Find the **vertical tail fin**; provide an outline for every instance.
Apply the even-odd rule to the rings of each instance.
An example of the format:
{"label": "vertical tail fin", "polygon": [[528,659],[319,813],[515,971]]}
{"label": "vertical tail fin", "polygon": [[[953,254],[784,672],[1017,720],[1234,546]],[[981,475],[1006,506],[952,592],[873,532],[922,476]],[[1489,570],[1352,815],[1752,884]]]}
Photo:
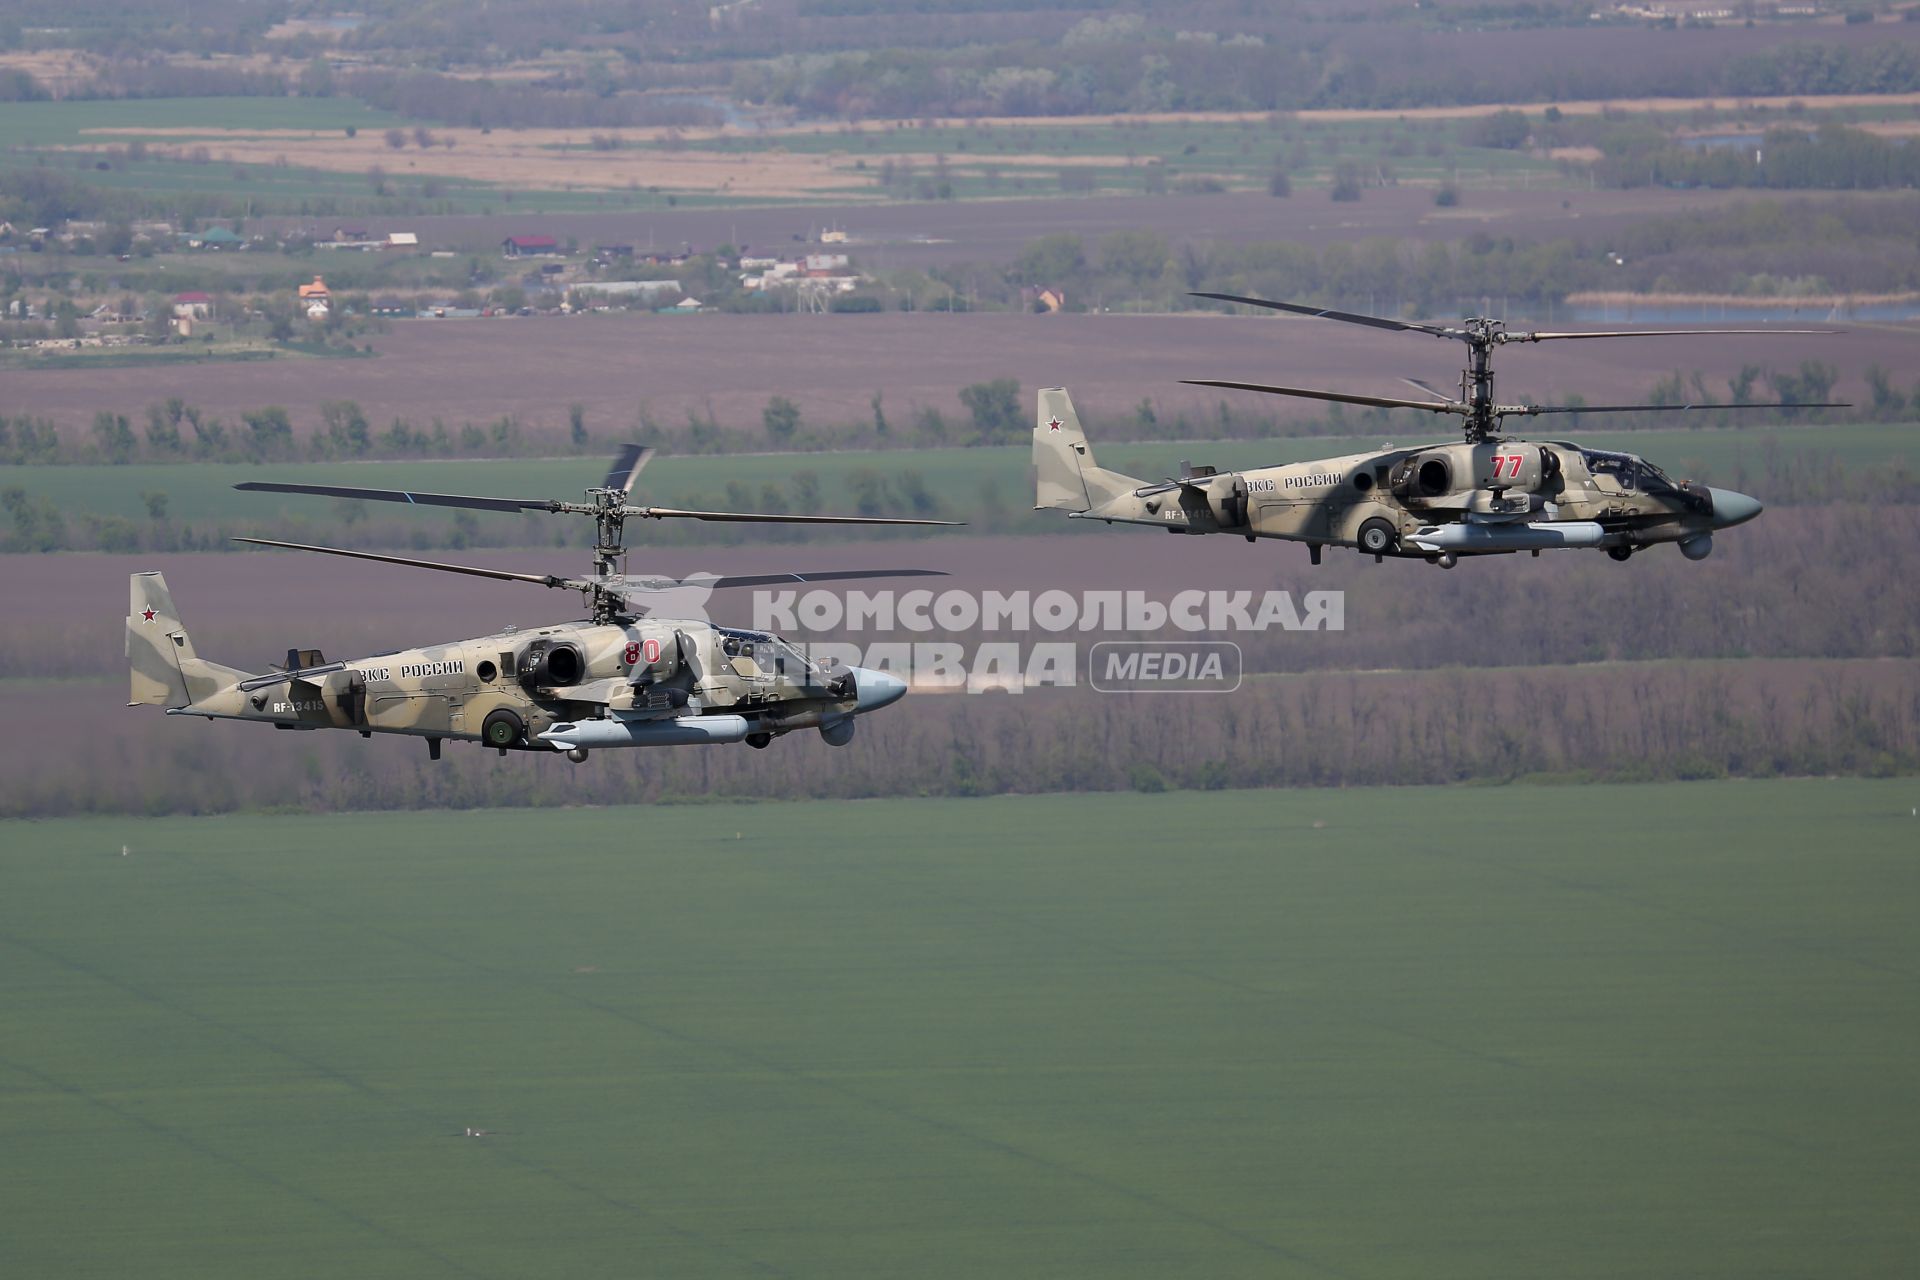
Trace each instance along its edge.
{"label": "vertical tail fin", "polygon": [[1033,460],[1036,477],[1036,509],[1062,509],[1076,512],[1087,511],[1145,483],[1139,479],[1098,468],[1067,391],[1059,387],[1040,390],[1033,442]]}
{"label": "vertical tail fin", "polygon": [[131,669],[130,705],[187,706],[190,701],[180,659],[194,657],[192,644],[180,622],[163,576],[156,571],[130,575],[130,607],[126,627],[126,653]]}
{"label": "vertical tail fin", "polygon": [[130,575],[130,606],[126,626],[126,652],[131,674],[130,705],[155,705],[173,708],[184,707],[244,677],[246,673],[199,659],[175,608],[164,576],[157,572],[143,572]]}

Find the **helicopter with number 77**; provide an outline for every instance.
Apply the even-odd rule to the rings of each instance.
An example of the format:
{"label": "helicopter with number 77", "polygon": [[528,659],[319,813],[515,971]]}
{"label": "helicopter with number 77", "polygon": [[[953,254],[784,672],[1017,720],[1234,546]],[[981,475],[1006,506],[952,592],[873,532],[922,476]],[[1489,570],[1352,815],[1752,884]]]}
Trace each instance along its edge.
{"label": "helicopter with number 77", "polygon": [[1350,547],[1376,558],[1418,558],[1451,569],[1461,557],[1574,548],[1595,548],[1622,562],[1654,544],[1675,543],[1690,561],[1711,555],[1715,533],[1751,521],[1763,510],[1759,499],[1729,489],[1675,480],[1644,457],[1557,440],[1532,441],[1504,433],[1505,419],[1559,414],[1744,409],[1845,408],[1839,403],[1571,405],[1499,404],[1493,394],[1492,352],[1501,346],[1555,341],[1686,336],[1697,334],[1823,334],[1837,331],[1783,328],[1526,332],[1482,316],[1451,324],[1417,323],[1227,294],[1203,293],[1197,297],[1397,332],[1419,333],[1465,343],[1469,353],[1458,396],[1446,396],[1417,380],[1403,379],[1426,394],[1423,399],[1372,396],[1290,386],[1212,379],[1182,380],[1195,385],[1382,408],[1416,409],[1461,418],[1465,439],[1235,471],[1182,463],[1180,475],[1155,482],[1098,467],[1066,389],[1042,389],[1033,440],[1037,509],[1063,509],[1073,518],[1158,527],[1177,534],[1225,533],[1306,543],[1315,565],[1328,545]]}

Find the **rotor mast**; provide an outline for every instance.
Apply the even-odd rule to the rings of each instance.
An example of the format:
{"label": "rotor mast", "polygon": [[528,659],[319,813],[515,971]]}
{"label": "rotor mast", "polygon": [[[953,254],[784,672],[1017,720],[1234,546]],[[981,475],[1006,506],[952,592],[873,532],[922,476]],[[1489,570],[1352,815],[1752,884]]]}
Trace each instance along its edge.
{"label": "rotor mast", "polygon": [[1493,400],[1493,376],[1490,353],[1493,346],[1505,337],[1501,323],[1484,317],[1465,320],[1464,338],[1468,345],[1469,363],[1462,376],[1462,393],[1468,410],[1462,427],[1468,444],[1477,444],[1489,438],[1495,430],[1496,418]]}
{"label": "rotor mast", "polygon": [[619,579],[620,557],[624,554],[623,532],[626,515],[626,491],[600,487],[587,490],[596,524],[596,544],[594,550],[594,584],[586,591],[593,621],[599,624],[611,623],[626,605],[625,596],[613,590],[609,584]]}

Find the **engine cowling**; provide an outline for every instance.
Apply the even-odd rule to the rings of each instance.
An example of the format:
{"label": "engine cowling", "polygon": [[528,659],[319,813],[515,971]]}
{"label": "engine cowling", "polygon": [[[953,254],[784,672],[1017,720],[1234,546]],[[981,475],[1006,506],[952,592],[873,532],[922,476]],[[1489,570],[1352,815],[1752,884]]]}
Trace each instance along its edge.
{"label": "engine cowling", "polygon": [[564,687],[580,683],[587,675],[587,664],[579,646],[569,641],[554,642],[542,638],[533,642],[519,655],[516,665],[516,680],[526,689]]}
{"label": "engine cowling", "polygon": [[1401,461],[1390,476],[1389,487],[1394,496],[1407,506],[1417,508],[1432,505],[1456,489],[1456,471],[1453,460],[1445,450],[1431,450],[1409,456]]}

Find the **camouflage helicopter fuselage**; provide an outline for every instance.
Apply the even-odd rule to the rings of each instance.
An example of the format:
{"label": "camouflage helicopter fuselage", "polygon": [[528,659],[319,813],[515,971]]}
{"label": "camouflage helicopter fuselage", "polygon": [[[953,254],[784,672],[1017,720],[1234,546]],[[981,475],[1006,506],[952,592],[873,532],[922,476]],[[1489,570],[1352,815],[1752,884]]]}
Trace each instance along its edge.
{"label": "camouflage helicopter fuselage", "polygon": [[635,598],[667,599],[666,593],[768,584],[940,574],[919,569],[859,569],[666,579],[622,573],[627,523],[668,519],[757,524],[933,526],[950,523],[933,519],[697,510],[632,504],[628,495],[653,451],[633,443],[620,448],[602,484],[587,490],[585,502],[252,480],[237,489],[484,511],[583,515],[595,521],[594,573],[581,577],[504,570],[367,551],[244,537],[235,541],[493,580],[581,591],[591,618],[328,663],[317,650],[293,650],[270,673],[254,674],[199,659],[160,574],[133,573],[126,639],[134,705],[161,705],[171,714],[266,723],[285,730],[335,729],[423,737],[436,760],[446,739],[481,742],[498,750],[560,751],[580,763],[591,749],[738,742],[764,749],[775,737],[810,727],[834,747],[852,741],[857,717],[890,705],[906,693],[906,682],[886,672],[853,667],[829,671],[772,633],[735,629],[639,607]]}
{"label": "camouflage helicopter fuselage", "polygon": [[1180,477],[1154,482],[1098,468],[1065,390],[1042,390],[1034,436],[1037,508],[1063,509],[1076,518],[1155,526],[1183,534],[1221,533],[1304,542],[1318,563],[1323,546],[1347,546],[1371,555],[1422,558],[1451,567],[1457,556],[1579,547],[1599,548],[1622,560],[1647,545],[1673,541],[1692,560],[1711,554],[1713,531],[1743,523],[1761,512],[1759,501],[1734,491],[1675,481],[1643,458],[1559,441],[1537,442],[1507,437],[1396,448],[1238,471],[1183,466]]}
{"label": "camouflage helicopter fuselage", "polygon": [[[1558,441],[1535,442],[1506,434],[1502,426],[1509,417],[1599,413],[1684,412],[1709,406],[1692,404],[1505,404],[1494,397],[1493,352],[1511,345],[1732,334],[1775,336],[1830,333],[1826,330],[1786,328],[1545,331],[1509,329],[1504,320],[1481,316],[1443,324],[1396,319],[1234,294],[1200,292],[1196,298],[1391,332],[1420,334],[1465,344],[1459,394],[1450,397],[1415,379],[1402,379],[1426,393],[1423,399],[1214,378],[1182,379],[1186,384],[1373,408],[1415,410],[1459,418],[1463,440],[1225,473],[1183,464],[1179,477],[1155,483],[1097,467],[1065,390],[1041,390],[1033,444],[1037,508],[1062,509],[1074,517],[1162,527],[1177,533],[1228,533],[1305,542],[1315,564],[1327,545],[1351,546],[1375,557],[1419,557],[1449,568],[1462,556],[1594,547],[1623,562],[1647,545],[1674,542],[1690,560],[1711,554],[1715,532],[1756,518],[1762,505],[1744,493],[1675,481],[1641,457]],[[1844,403],[1724,403],[1723,410],[1845,408]]]}
{"label": "camouflage helicopter fuselage", "polygon": [[727,628],[701,620],[617,617],[606,623],[583,621],[502,633],[331,663],[315,651],[291,651],[281,670],[255,675],[198,658],[160,574],[132,574],[127,636],[132,704],[163,705],[170,714],[261,722],[286,730],[336,729],[424,737],[436,758],[445,739],[475,741],[500,750],[566,751],[577,763],[590,748],[737,742],[763,747],[778,735],[813,727],[833,746],[851,741],[857,716],[888,705],[905,693],[905,682],[884,672],[849,667],[830,673],[772,633]]}

